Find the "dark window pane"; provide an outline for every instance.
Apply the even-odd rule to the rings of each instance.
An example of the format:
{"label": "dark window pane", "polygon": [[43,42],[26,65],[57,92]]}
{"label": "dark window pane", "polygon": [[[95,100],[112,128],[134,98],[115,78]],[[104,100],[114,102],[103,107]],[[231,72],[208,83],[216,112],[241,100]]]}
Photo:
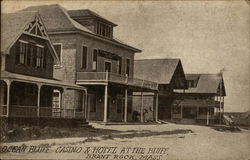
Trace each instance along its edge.
{"label": "dark window pane", "polygon": [[61,44],[55,44],[53,45],[56,52],[60,61],[61,61],[61,54],[62,50],[61,47],[62,49]]}
{"label": "dark window pane", "polygon": [[87,67],[87,47],[83,46],[82,47],[82,66],[80,66],[84,69],[88,68]]}

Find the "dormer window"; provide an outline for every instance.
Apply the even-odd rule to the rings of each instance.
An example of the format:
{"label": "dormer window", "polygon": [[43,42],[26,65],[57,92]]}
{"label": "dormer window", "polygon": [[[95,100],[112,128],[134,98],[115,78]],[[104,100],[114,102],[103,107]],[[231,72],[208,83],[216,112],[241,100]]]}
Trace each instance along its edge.
{"label": "dormer window", "polygon": [[195,88],[196,86],[195,85],[195,81],[193,80],[189,80],[188,83],[189,88]]}
{"label": "dormer window", "polygon": [[105,37],[112,38],[112,28],[110,26],[103,23],[97,22],[96,27],[96,34],[100,35]]}

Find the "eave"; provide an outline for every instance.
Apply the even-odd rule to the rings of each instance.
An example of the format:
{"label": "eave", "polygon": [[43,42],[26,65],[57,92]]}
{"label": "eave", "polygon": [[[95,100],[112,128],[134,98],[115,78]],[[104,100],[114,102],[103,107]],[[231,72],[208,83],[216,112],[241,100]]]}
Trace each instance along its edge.
{"label": "eave", "polygon": [[132,51],[136,53],[141,53],[142,51],[142,50],[132,47],[128,45],[113,41],[110,39],[104,38],[102,37],[89,32],[86,32],[81,30],[75,29],[77,30],[69,30],[63,31],[51,30],[47,32],[51,35],[64,34],[80,34],[90,36],[92,38],[96,39],[112,44],[126,49]]}

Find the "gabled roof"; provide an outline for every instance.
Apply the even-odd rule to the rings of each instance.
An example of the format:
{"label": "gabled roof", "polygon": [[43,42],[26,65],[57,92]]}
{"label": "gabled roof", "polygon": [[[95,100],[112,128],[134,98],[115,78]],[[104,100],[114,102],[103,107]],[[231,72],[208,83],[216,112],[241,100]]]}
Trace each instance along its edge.
{"label": "gabled roof", "polygon": [[180,59],[144,59],[140,60],[135,60],[134,63],[134,77],[143,79],[156,82],[160,84],[170,84],[173,77],[176,71],[178,66],[179,66],[185,81],[184,73],[183,70]]}
{"label": "gabled roof", "polygon": [[[225,88],[222,74],[186,74],[186,79],[189,80],[194,80],[197,78],[198,78],[198,82],[196,87],[194,88],[190,88],[186,90],[185,89],[185,93],[200,93],[215,94],[220,95],[220,83],[222,86],[221,90],[222,92],[222,96],[226,96]],[[176,90],[176,92],[182,92],[184,91]]]}
{"label": "gabled roof", "polygon": [[80,29],[87,32],[91,32],[90,30],[71,19],[67,12],[67,10],[57,4],[53,4],[55,5],[50,5],[32,6],[24,9],[21,11],[38,11],[41,16],[43,19],[45,24],[48,31],[48,32],[57,31],[70,31]]}
{"label": "gabled roof", "polygon": [[78,23],[78,22],[71,18],[66,9],[57,4],[52,4],[54,5],[50,5],[32,6],[24,9],[21,11],[38,11],[41,16],[43,19],[48,31],[50,34],[59,33],[67,33],[65,32],[73,33],[71,32],[76,33],[80,32],[82,34],[90,36],[94,38],[98,39],[126,48],[135,52],[140,52],[142,51],[138,49],[121,42],[116,39],[111,39],[103,37],[99,35],[98,35],[82,25]]}
{"label": "gabled roof", "polygon": [[19,13],[7,13],[9,14],[3,13],[1,15],[1,53],[2,53],[11,47],[11,46],[18,38],[24,31],[27,24],[31,22],[37,14],[37,12],[21,12]]}
{"label": "gabled roof", "polygon": [[39,14],[40,13],[36,12],[32,11],[33,12],[24,12],[6,13],[2,13],[1,16],[1,54],[9,54],[9,50],[12,46],[18,39],[22,34],[27,34],[27,30],[30,26],[32,21],[33,21],[37,18],[43,27],[44,28],[43,31],[45,33],[45,37],[41,37],[41,38],[45,38],[49,45],[49,48],[53,57],[56,61],[54,62],[58,62],[58,57],[48,36],[45,25],[43,23],[42,19]]}
{"label": "gabled roof", "polygon": [[116,26],[118,25],[106,19],[94,12],[88,9],[81,9],[79,10],[68,10],[68,12],[70,16],[70,17],[74,18],[87,17],[85,18],[89,17],[93,17],[99,19],[108,23],[114,26]]}

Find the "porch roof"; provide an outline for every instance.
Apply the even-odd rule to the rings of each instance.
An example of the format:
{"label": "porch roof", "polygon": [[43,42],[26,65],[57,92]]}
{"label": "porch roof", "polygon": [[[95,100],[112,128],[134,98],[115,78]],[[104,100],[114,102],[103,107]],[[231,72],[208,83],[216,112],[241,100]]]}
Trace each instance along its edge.
{"label": "porch roof", "polygon": [[64,87],[68,89],[72,89],[83,90],[87,91],[88,90],[84,87],[74,84],[66,82],[63,82],[59,80],[55,79],[48,79],[36,77],[24,75],[13,73],[8,72],[6,71],[2,71],[1,74],[1,80],[6,79],[15,80],[24,82],[35,83],[40,83],[45,85],[49,85],[59,87]]}

